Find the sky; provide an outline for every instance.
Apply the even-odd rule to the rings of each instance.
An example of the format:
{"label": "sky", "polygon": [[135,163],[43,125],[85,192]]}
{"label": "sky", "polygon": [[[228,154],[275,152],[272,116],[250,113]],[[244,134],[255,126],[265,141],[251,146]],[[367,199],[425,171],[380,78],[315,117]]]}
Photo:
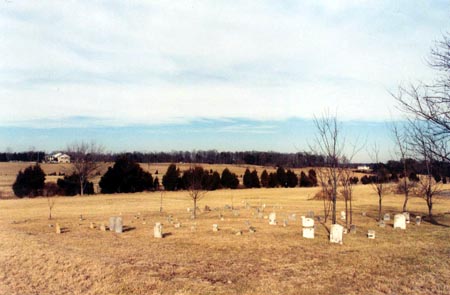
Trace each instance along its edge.
{"label": "sky", "polygon": [[[71,142],[94,140],[110,151],[160,151],[205,149],[228,150],[265,150],[292,152],[307,150],[314,140],[314,125],[312,119],[328,112],[338,115],[347,142],[362,141],[369,146],[376,142],[382,147],[382,158],[391,158],[392,142],[389,132],[389,122],[403,119],[391,94],[396,92],[399,85],[433,80],[434,73],[427,65],[427,57],[434,42],[450,29],[448,1],[335,1],[329,0],[289,1],[33,1],[4,0],[0,5],[0,150],[43,149],[47,151],[62,150]],[[369,161],[368,153],[364,152],[356,158],[360,161]]]}

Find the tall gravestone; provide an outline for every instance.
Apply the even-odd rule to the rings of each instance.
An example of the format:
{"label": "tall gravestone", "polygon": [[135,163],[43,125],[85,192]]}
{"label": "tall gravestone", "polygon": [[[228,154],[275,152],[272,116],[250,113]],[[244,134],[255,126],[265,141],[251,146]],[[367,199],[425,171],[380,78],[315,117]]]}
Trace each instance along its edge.
{"label": "tall gravestone", "polygon": [[406,220],[405,215],[401,214],[396,214],[394,217],[394,229],[399,228],[405,230],[406,228]]}
{"label": "tall gravestone", "polygon": [[110,217],[109,220],[109,230],[111,231],[115,231],[115,225],[116,217]]}
{"label": "tall gravestone", "polygon": [[115,222],[115,226],[114,231],[117,233],[122,233],[123,231],[123,221],[122,217],[116,217]]}
{"label": "tall gravestone", "polygon": [[330,242],[333,243],[337,243],[342,244],[343,242],[343,233],[344,229],[343,226],[342,226],[338,224],[333,224],[331,225],[330,238]]}
{"label": "tall gravestone", "polygon": [[159,223],[155,223],[154,230],[154,238],[163,238],[163,228],[162,224],[158,222]]}
{"label": "tall gravestone", "polygon": [[340,216],[341,220],[345,220],[346,218],[346,212],[345,211],[341,211],[340,214]]}
{"label": "tall gravestone", "polygon": [[269,224],[272,225],[276,225],[277,223],[276,218],[276,214],[277,213],[273,212],[269,214]]}
{"label": "tall gravestone", "polygon": [[313,239],[314,239],[314,219],[312,218],[306,218],[305,216],[301,216],[302,222],[302,233],[304,238]]}

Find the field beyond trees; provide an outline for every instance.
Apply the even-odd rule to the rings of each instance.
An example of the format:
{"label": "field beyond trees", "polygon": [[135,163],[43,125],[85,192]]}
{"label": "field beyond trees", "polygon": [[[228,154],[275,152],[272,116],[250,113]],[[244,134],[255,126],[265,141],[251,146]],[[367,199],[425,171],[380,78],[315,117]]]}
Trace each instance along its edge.
{"label": "field beyond trees", "polygon": [[[1,200],[0,208],[0,294],[419,294],[450,294],[450,198],[438,198],[434,207],[437,225],[425,221],[420,225],[408,224],[406,230],[394,230],[392,218],[383,229],[377,226],[377,197],[371,186],[357,185],[354,192],[354,223],[357,227],[357,234],[345,234],[343,245],[328,243],[328,232],[331,223],[321,224],[316,220],[316,238],[312,240],[302,239],[300,216],[312,210],[318,216],[322,216],[323,201],[310,200],[320,188],[218,190],[210,192],[199,202],[200,212],[196,220],[191,220],[187,208],[193,207],[186,191],[168,192],[163,195],[163,213],[159,212],[161,196],[159,192],[68,197],[56,197],[52,220],[48,220],[47,198]],[[121,234],[99,231],[99,223],[107,223],[110,216],[123,216],[125,231]],[[389,194],[383,199],[384,211],[392,215],[401,211],[404,196]],[[424,199],[412,198],[408,205],[410,214],[423,216],[428,213]],[[278,225],[270,226],[267,219],[257,219],[256,208],[264,205],[264,216],[277,212]],[[154,222],[163,222],[165,236],[162,240],[153,238]],[[297,221],[289,221],[288,227],[283,227],[283,221],[291,212],[297,215]],[[366,236],[368,228],[376,230],[376,240],[369,240]],[[169,215],[182,226],[176,229],[168,220]],[[58,221],[64,233],[56,235],[54,226]],[[225,209],[226,204],[240,211],[236,217],[231,210]],[[219,224],[220,232],[212,232],[212,224]],[[249,234],[246,221],[257,230]],[[338,211],[343,210],[343,201],[337,201]],[[90,229],[90,222],[95,222],[97,228]],[[207,204],[213,211],[203,211]],[[234,235],[237,230],[242,230],[242,235]],[[219,217],[220,213],[225,218],[222,222]]]}

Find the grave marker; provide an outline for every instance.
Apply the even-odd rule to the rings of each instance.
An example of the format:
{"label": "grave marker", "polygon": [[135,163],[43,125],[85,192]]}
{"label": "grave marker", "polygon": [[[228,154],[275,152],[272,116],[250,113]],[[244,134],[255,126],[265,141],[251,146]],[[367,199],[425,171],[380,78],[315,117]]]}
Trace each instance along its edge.
{"label": "grave marker", "polygon": [[422,220],[421,216],[416,216],[415,221],[416,225],[420,225]]}
{"label": "grave marker", "polygon": [[61,228],[58,222],[57,224],[56,222],[55,229],[56,234],[61,234],[62,233]]}
{"label": "grave marker", "polygon": [[218,232],[219,230],[218,224],[213,224],[213,232]]}
{"label": "grave marker", "polygon": [[277,223],[276,218],[276,214],[277,213],[273,212],[269,214],[269,224],[272,225],[276,225]]}
{"label": "grave marker", "polygon": [[386,221],[390,221],[390,215],[391,214],[387,213],[385,214],[384,215],[383,220]]}
{"label": "grave marker", "polygon": [[115,222],[115,232],[118,233],[122,233],[123,231],[123,221],[122,217],[116,217]]}
{"label": "grave marker", "polygon": [[410,213],[408,212],[404,212],[402,213],[405,217],[406,223],[409,224],[410,222]]}
{"label": "grave marker", "polygon": [[345,220],[346,218],[346,212],[345,211],[341,211],[340,214],[340,216],[341,220]]}
{"label": "grave marker", "polygon": [[337,243],[342,244],[343,242],[343,233],[344,229],[343,226],[342,226],[338,224],[333,224],[331,225],[330,238],[330,242],[333,243]]}
{"label": "grave marker", "polygon": [[163,232],[162,234],[163,227],[161,223],[160,222],[156,222],[158,223],[155,223],[154,230],[154,238],[163,238]]}
{"label": "grave marker", "polygon": [[396,214],[394,217],[394,229],[399,228],[405,230],[406,228],[406,220],[405,215],[401,214]]}
{"label": "grave marker", "polygon": [[306,218],[305,216],[301,216],[302,222],[302,230],[303,238],[314,239],[314,229],[315,231],[314,223],[314,219],[312,218]]}
{"label": "grave marker", "polygon": [[375,239],[375,231],[373,230],[368,230],[367,238],[368,237],[370,239]]}

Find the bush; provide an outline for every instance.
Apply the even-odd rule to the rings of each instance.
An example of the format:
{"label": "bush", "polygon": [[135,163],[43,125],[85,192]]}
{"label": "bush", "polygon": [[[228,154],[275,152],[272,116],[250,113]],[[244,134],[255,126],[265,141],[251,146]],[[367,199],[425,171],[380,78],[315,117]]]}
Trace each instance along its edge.
{"label": "bush", "polygon": [[221,183],[224,188],[228,188],[235,189],[237,188],[239,184],[239,180],[236,174],[235,173],[231,173],[228,168],[225,168],[222,173],[221,179]]}
{"label": "bush", "polygon": [[174,191],[178,189],[178,187],[180,171],[177,169],[175,164],[171,164],[168,168],[166,174],[163,176],[162,183],[166,191]]}
{"label": "bush", "polygon": [[33,165],[35,166],[30,166],[23,171],[24,172],[20,171],[17,176],[12,188],[13,188],[14,194],[18,197],[27,197],[25,196],[32,197],[42,195],[45,181],[45,174],[39,164]]}
{"label": "bush", "polygon": [[[66,176],[65,175],[63,179],[58,179],[57,182],[61,194],[67,196],[74,196],[80,194],[81,194],[80,182],[80,178],[78,174],[74,173],[73,174]],[[84,184],[84,188],[83,193],[86,194],[94,194],[94,187],[92,182],[84,181],[83,186]]]}
{"label": "bush", "polygon": [[101,188],[102,193],[128,193],[141,192],[145,190],[152,190],[154,187],[153,179],[152,175],[141,168],[139,164],[125,156],[124,156],[117,159],[113,167],[109,167],[106,173],[102,177],[99,184]]}

